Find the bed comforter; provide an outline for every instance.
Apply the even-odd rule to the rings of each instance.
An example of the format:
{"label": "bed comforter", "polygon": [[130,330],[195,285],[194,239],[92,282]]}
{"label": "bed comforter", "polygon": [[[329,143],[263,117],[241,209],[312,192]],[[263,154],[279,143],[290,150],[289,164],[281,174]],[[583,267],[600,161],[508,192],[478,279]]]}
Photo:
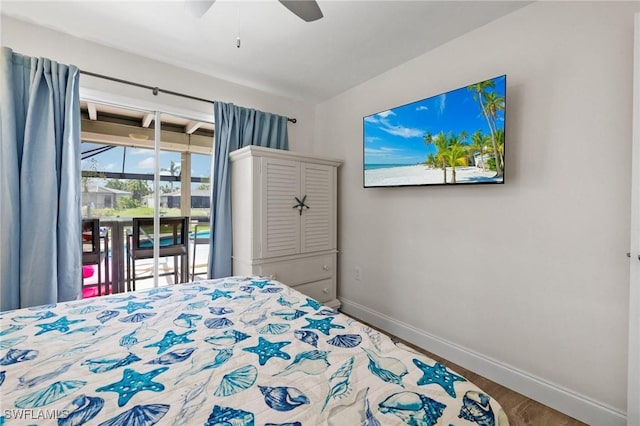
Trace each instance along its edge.
{"label": "bed comforter", "polygon": [[231,277],[0,313],[0,424],[119,425],[356,425],[508,425],[506,416],[498,403],[463,377],[427,357],[399,344],[373,329],[327,307],[278,282],[252,277]]}

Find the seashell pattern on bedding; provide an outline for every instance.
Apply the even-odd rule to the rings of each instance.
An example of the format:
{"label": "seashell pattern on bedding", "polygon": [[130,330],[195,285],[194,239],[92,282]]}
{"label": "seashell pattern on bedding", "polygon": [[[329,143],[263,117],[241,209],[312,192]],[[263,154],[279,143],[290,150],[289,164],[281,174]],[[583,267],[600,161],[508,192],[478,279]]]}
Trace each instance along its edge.
{"label": "seashell pattern on bedding", "polygon": [[[0,341],[0,425],[172,425],[356,425],[465,425],[508,426],[508,420],[500,405],[479,388],[445,366],[402,345],[395,345],[390,338],[276,281],[255,277],[231,277],[0,313]],[[57,414],[56,418],[6,419],[9,410],[40,410]]]}

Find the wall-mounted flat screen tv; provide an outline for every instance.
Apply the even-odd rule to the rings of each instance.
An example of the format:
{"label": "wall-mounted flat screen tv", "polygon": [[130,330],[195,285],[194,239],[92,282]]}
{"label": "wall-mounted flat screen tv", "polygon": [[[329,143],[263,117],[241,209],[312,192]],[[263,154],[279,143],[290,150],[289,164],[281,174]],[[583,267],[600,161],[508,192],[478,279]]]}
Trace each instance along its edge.
{"label": "wall-mounted flat screen tv", "polygon": [[364,188],[383,187],[435,185],[499,184],[504,183],[505,159],[505,118],[506,74],[421,100],[364,117],[363,121],[364,153]]}

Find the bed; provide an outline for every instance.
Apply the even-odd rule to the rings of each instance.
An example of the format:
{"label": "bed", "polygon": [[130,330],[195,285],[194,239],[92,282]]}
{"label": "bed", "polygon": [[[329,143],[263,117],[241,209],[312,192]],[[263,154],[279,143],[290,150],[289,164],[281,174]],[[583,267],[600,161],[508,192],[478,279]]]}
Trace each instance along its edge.
{"label": "bed", "polygon": [[323,305],[278,282],[257,277],[230,277],[0,313],[0,424],[119,425],[321,425],[507,425],[509,421],[498,403],[462,376],[365,325]]}

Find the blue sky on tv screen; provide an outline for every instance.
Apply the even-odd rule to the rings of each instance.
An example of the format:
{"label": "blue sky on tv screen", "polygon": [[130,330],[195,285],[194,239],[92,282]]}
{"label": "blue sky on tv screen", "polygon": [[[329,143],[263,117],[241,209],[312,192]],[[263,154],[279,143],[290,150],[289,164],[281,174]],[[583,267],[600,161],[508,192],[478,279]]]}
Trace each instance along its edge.
{"label": "blue sky on tv screen", "polygon": [[[479,129],[485,134],[489,134],[489,127],[478,103],[474,98],[474,92],[466,87],[458,89],[374,114],[364,118],[364,159],[365,169],[383,165],[411,165],[425,162],[428,155],[437,151],[436,147],[424,143],[424,136],[428,131],[435,135],[441,132],[457,134],[465,130],[469,136]],[[492,78],[495,87],[487,91],[494,91],[498,96],[505,97],[506,76]],[[504,129],[504,111],[498,111],[497,127]]]}

